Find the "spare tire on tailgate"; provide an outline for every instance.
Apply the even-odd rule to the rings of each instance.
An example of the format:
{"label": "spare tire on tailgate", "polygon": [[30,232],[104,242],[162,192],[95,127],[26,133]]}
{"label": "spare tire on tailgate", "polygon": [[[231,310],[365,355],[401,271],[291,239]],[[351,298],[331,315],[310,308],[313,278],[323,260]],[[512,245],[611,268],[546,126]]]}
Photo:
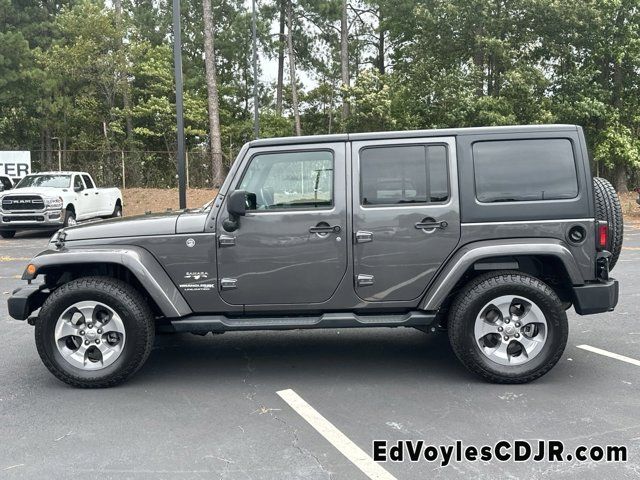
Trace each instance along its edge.
{"label": "spare tire on tailgate", "polygon": [[595,200],[596,220],[608,221],[609,231],[609,250],[612,254],[610,261],[610,269],[613,269],[619,257],[621,251],[623,240],[623,218],[621,206],[617,193],[609,181],[603,178],[595,177],[593,179]]}

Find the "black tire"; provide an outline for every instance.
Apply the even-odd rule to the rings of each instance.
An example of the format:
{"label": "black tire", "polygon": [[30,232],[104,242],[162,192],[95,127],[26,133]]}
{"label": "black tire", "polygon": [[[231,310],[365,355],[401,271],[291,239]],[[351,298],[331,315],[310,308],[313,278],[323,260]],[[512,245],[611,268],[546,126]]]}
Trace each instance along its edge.
{"label": "black tire", "polygon": [[[488,273],[474,279],[458,294],[450,309],[448,327],[450,343],[458,359],[472,372],[493,383],[517,384],[530,382],[542,376],[550,370],[562,356],[568,337],[568,324],[566,314],[558,297],[550,287],[535,277],[518,272],[502,271]],[[548,327],[546,342],[538,354],[526,363],[519,365],[502,365],[493,361],[482,352],[474,337],[474,327],[477,316],[485,305],[501,295],[520,295],[534,302],[543,311]]]}
{"label": "black tire", "polygon": [[[44,364],[57,378],[74,387],[87,388],[101,388],[114,386],[125,381],[138,371],[146,361],[153,346],[155,329],[154,317],[149,306],[139,292],[123,281],[107,277],[84,277],[65,284],[53,292],[44,303],[35,325],[35,339],[38,352]],[[122,320],[126,333],[126,341],[119,357],[110,365],[98,370],[84,370],[71,364],[64,359],[58,350],[55,343],[54,331],[57,320],[67,308],[77,302],[87,300],[102,302],[118,313]]]}
{"label": "black tire", "polygon": [[620,255],[623,242],[624,227],[622,210],[619,198],[614,188],[608,180],[596,176],[593,180],[596,214],[596,219],[608,222],[610,239],[608,248],[612,255],[610,259],[609,269],[612,270],[616,264]]}
{"label": "black tire", "polygon": [[[74,212],[70,210],[65,210],[64,226],[65,228],[74,225],[76,220],[75,212]],[[68,225],[70,221],[72,221],[72,225]]]}
{"label": "black tire", "polygon": [[0,231],[0,236],[5,239],[10,239],[14,237],[16,233],[16,231],[6,230],[2,230],[4,231]]}
{"label": "black tire", "polygon": [[111,218],[117,218],[122,217],[123,211],[123,210],[122,206],[118,203],[117,203],[114,208],[114,210],[110,217]]}

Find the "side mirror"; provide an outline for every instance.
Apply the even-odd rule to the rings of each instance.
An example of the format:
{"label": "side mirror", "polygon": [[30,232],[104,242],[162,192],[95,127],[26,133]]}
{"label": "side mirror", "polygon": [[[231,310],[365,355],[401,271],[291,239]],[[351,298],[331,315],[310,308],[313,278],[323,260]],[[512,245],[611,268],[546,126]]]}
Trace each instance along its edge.
{"label": "side mirror", "polygon": [[79,192],[80,192],[84,190],[84,188],[80,186],[76,187],[74,187],[74,191],[78,193]]}
{"label": "side mirror", "polygon": [[246,212],[247,203],[247,199],[248,193],[243,190],[236,190],[231,192],[227,200],[227,210],[230,215],[241,216],[245,216]]}
{"label": "side mirror", "polygon": [[227,200],[227,210],[229,214],[228,218],[224,220],[222,225],[225,230],[229,232],[233,232],[239,228],[240,217],[246,215],[247,207],[248,205],[250,209],[255,209],[256,203],[256,195],[242,190],[237,190],[229,193]]}

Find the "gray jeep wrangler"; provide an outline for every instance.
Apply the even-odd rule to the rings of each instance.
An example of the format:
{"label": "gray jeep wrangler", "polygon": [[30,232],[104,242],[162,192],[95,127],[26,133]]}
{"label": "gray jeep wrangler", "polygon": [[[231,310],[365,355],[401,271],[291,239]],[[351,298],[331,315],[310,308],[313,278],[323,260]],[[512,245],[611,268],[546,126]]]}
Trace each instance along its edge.
{"label": "gray jeep wrangler", "polygon": [[469,370],[492,382],[527,383],[547,373],[561,357],[568,338],[567,308],[583,315],[611,311],[618,301],[618,283],[608,275],[620,255],[623,226],[619,200],[607,180],[592,177],[582,128],[570,124],[350,134],[258,140],[244,145],[217,197],[203,208],[106,221],[62,229],[53,236],[47,249],[32,259],[22,276],[30,285],[15,291],[9,301],[9,315],[35,325],[36,346],[44,364],[58,379],[78,387],[108,387],[126,380],[142,366],[151,351],[156,331],[219,333],[227,331],[370,327],[412,327],[428,332],[446,329],[455,354]]}

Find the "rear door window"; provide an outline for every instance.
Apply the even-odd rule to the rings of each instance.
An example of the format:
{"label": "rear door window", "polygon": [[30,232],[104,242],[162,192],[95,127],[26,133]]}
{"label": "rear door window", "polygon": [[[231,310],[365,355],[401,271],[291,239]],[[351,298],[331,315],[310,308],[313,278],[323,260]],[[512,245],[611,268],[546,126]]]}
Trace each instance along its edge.
{"label": "rear door window", "polygon": [[96,188],[92,181],[90,177],[87,175],[82,175],[82,177],[87,188],[88,189]]}
{"label": "rear door window", "polygon": [[408,145],[404,146],[367,147],[360,152],[360,164],[361,186],[360,198],[362,206],[372,206],[377,205],[384,206],[408,204],[421,204],[443,202],[447,201],[449,196],[449,189],[447,163],[447,151],[445,145]]}
{"label": "rear door window", "polygon": [[572,199],[578,195],[578,184],[575,160],[571,141],[567,139],[527,139],[523,140],[484,141],[473,143],[473,155],[476,196],[479,201],[483,203]]}

